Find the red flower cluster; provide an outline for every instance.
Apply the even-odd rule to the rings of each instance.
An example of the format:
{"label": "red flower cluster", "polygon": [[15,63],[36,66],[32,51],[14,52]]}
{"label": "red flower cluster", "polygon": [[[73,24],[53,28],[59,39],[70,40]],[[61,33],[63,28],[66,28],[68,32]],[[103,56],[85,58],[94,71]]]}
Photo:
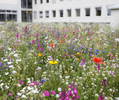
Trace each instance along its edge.
{"label": "red flower cluster", "polygon": [[92,57],[92,61],[93,61],[98,64],[102,64],[104,63],[100,61],[102,61],[102,58],[98,58],[94,57],[93,59]]}

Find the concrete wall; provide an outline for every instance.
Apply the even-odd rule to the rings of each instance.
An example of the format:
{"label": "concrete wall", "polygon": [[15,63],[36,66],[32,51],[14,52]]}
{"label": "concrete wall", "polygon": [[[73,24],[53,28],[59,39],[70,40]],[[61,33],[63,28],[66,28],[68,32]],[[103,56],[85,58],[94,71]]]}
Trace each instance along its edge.
{"label": "concrete wall", "polygon": [[[107,6],[117,4],[119,4],[119,0],[63,0],[65,1],[56,0],[56,3],[52,4],[52,0],[48,0],[51,2],[47,3],[46,4],[46,0],[43,0],[43,4],[40,4],[40,0],[37,0],[37,4],[34,4],[34,0],[33,1],[33,11],[37,11],[37,19],[34,19],[33,17],[33,22],[61,22],[59,21],[64,22],[110,22],[111,18],[111,16],[107,16]],[[102,15],[100,16],[96,16],[95,6],[96,7],[102,7]],[[91,12],[91,13],[90,17],[86,17],[85,14],[85,8],[90,8]],[[76,8],[80,8],[81,10],[80,17],[76,17],[76,14],[75,10]],[[71,9],[72,11],[72,17],[67,17],[67,9]],[[59,10],[61,10],[61,8],[64,12],[64,16],[63,18],[59,17]],[[56,18],[53,18],[52,15],[52,10],[56,10]],[[45,15],[45,11],[48,10],[49,12],[49,18],[46,18]],[[43,11],[43,18],[40,18],[39,15],[39,11]]]}
{"label": "concrete wall", "polygon": [[112,9],[111,12],[112,13],[111,20],[111,25],[110,23],[111,27],[114,27],[118,25],[119,27],[119,9]]}
{"label": "concrete wall", "polygon": [[9,10],[17,10],[18,0],[0,0],[0,9]]}
{"label": "concrete wall", "polygon": [[13,4],[14,5],[15,4],[16,5],[18,1],[16,0],[0,0],[0,5],[1,3],[4,4]]}

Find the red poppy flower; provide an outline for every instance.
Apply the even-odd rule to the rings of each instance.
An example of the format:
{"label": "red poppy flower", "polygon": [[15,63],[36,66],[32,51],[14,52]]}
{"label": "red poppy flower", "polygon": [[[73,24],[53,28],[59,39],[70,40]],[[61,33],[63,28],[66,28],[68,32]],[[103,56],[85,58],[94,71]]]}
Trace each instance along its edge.
{"label": "red poppy flower", "polygon": [[63,43],[63,41],[60,41],[58,42]]}
{"label": "red poppy flower", "polygon": [[95,63],[101,64],[104,63],[100,61],[102,61],[102,58],[98,58],[94,57],[93,59],[92,57],[92,61],[96,62]]}
{"label": "red poppy flower", "polygon": [[50,43],[50,47],[53,47],[55,45],[52,43]]}
{"label": "red poppy flower", "polygon": [[73,55],[71,55],[71,57],[76,57]]}

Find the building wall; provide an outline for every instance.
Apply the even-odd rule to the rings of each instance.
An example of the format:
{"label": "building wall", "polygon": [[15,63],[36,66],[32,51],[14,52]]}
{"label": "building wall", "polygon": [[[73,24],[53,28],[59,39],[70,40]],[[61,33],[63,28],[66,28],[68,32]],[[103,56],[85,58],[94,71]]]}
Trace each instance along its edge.
{"label": "building wall", "polygon": [[[17,19],[18,15],[17,17],[18,13],[18,1],[20,0],[0,0],[0,22],[4,22],[4,20],[1,19],[4,19],[5,17],[5,21],[6,19],[8,20],[12,20],[12,19],[16,21],[18,21],[18,17]],[[4,16],[4,18],[2,17]]]}
{"label": "building wall", "polygon": [[[33,11],[37,11],[37,20],[36,18],[35,20],[33,15],[33,22],[105,22],[109,23],[111,19],[111,16],[107,16],[107,6],[117,4],[119,4],[119,0],[67,0],[59,1],[61,0],[56,0],[56,4],[55,2],[53,5],[52,0],[49,0],[49,3],[46,3],[46,0],[43,0],[43,4],[40,4],[40,0],[37,0],[37,4],[34,4],[34,0],[33,1]],[[102,12],[101,16],[96,16],[95,6],[96,7],[102,7]],[[91,12],[91,13],[90,17],[86,17],[85,14],[85,8],[90,8]],[[76,13],[75,10],[76,8],[80,8],[81,12],[80,13],[80,17],[76,17]],[[72,16],[70,17],[71,18],[67,17],[67,9],[71,9],[72,11]],[[63,10],[64,12],[64,16],[63,18],[59,17],[59,10]],[[56,18],[53,18],[52,15],[52,10],[56,10]],[[46,18],[45,15],[45,11],[48,10],[49,12],[49,18]],[[43,11],[43,18],[40,18],[39,15],[39,11]],[[34,13],[32,14],[34,15]]]}
{"label": "building wall", "polygon": [[0,0],[0,5],[1,3],[8,4],[17,4],[17,0]]}
{"label": "building wall", "polygon": [[110,23],[111,27],[114,27],[118,25],[119,27],[119,9],[112,9],[111,12],[112,13],[111,20],[111,25]]}

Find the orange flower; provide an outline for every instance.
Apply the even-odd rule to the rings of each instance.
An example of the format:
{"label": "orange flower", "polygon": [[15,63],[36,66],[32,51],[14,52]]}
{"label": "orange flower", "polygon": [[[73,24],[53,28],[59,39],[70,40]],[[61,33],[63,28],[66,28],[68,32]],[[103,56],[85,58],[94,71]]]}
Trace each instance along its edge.
{"label": "orange flower", "polygon": [[55,84],[56,86],[58,84],[58,80]]}
{"label": "orange flower", "polygon": [[63,41],[60,41],[58,42],[63,43]]}
{"label": "orange flower", "polygon": [[37,54],[40,58],[42,55],[43,54],[38,54],[37,52]]}
{"label": "orange flower", "polygon": [[73,55],[71,55],[71,57],[76,57]]}
{"label": "orange flower", "polygon": [[56,83],[55,84],[56,86]]}
{"label": "orange flower", "polygon": [[94,62],[99,64],[103,64],[104,63],[100,61],[102,61],[102,58],[98,58],[94,57],[93,59],[92,57],[92,61],[94,61]]}
{"label": "orange flower", "polygon": [[52,43],[50,43],[50,47],[53,47],[55,45]]}
{"label": "orange flower", "polygon": [[79,61],[79,58],[76,60]]}

